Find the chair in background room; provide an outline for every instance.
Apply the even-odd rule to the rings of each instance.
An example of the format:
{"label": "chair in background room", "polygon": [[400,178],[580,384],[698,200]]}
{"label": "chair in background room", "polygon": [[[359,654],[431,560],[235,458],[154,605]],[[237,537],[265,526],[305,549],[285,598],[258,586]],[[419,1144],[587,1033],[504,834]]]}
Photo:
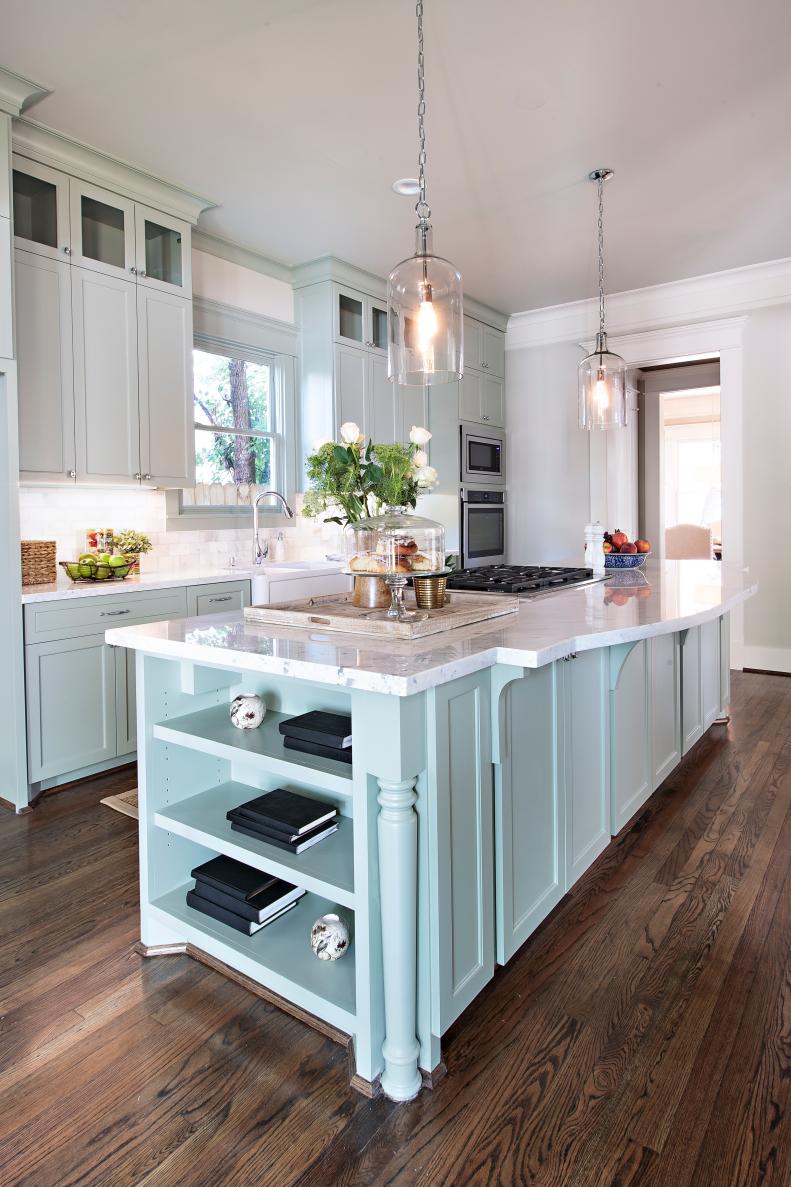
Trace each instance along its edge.
{"label": "chair in background room", "polygon": [[665,534],[665,559],[712,559],[713,555],[712,533],[711,528],[693,524],[678,524],[666,529]]}

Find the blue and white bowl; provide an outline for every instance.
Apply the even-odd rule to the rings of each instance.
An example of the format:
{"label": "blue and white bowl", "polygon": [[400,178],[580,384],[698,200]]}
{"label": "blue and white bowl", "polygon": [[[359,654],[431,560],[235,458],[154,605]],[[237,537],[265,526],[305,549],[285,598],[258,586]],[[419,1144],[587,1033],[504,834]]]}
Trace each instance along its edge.
{"label": "blue and white bowl", "polygon": [[609,553],[605,554],[605,568],[618,569],[629,569],[641,567],[652,553],[648,552],[646,553]]}

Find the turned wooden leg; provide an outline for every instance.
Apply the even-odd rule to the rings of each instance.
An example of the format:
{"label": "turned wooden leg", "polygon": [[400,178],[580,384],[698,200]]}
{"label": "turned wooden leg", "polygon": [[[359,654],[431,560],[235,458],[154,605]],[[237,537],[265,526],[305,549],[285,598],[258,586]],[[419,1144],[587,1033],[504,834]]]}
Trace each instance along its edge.
{"label": "turned wooden leg", "polygon": [[382,1090],[390,1098],[399,1102],[411,1099],[420,1091],[422,1080],[418,1067],[419,1045],[416,1035],[417,989],[417,867],[418,818],[413,806],[416,801],[415,780],[392,782],[379,780],[378,839],[384,985],[385,1037],[382,1049],[385,1067],[381,1077]]}

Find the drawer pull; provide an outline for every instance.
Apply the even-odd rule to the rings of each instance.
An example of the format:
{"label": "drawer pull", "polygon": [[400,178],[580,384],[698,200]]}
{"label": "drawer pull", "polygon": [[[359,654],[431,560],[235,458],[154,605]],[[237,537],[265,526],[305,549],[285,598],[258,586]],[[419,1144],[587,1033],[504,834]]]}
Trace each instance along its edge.
{"label": "drawer pull", "polygon": [[210,598],[210,603],[222,603],[231,601],[233,596],[229,594],[224,596],[214,596]]}
{"label": "drawer pull", "polygon": [[100,617],[109,617],[122,616],[130,614],[131,610],[127,608],[127,609],[116,610],[107,612],[101,612]]}
{"label": "drawer pull", "polygon": [[311,615],[309,618],[309,623],[317,625],[323,625],[330,626],[330,619],[326,617],[315,616]]}

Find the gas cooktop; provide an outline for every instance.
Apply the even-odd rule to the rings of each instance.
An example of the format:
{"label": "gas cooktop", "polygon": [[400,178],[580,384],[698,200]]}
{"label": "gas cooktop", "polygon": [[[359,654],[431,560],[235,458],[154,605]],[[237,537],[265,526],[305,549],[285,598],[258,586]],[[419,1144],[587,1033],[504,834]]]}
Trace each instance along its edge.
{"label": "gas cooktop", "polygon": [[589,568],[553,567],[501,564],[476,568],[461,569],[448,577],[447,585],[448,589],[484,592],[500,592],[509,594],[546,592],[593,580],[593,570]]}

